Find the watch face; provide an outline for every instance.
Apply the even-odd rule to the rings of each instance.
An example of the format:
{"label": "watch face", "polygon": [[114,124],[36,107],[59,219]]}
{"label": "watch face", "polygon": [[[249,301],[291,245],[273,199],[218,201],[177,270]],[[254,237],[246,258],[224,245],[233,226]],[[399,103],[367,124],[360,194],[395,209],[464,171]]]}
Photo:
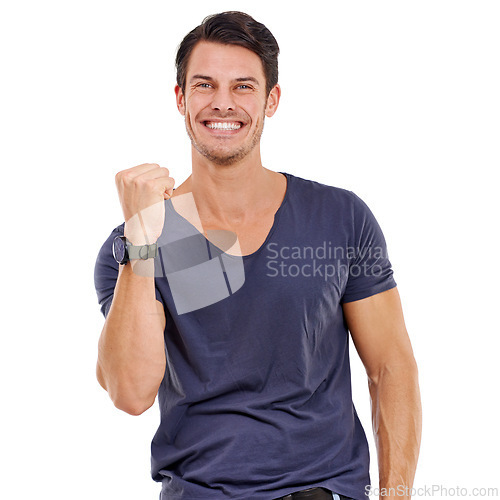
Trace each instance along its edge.
{"label": "watch face", "polygon": [[126,252],[126,248],[124,238],[122,239],[123,238],[119,236],[114,239],[113,244],[113,253],[115,260],[119,263],[123,263],[125,260]]}

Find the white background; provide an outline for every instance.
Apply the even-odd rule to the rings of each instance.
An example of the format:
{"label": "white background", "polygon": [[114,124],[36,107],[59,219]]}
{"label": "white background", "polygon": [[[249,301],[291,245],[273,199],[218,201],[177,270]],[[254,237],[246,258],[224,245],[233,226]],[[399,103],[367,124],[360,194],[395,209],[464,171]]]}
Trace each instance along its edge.
{"label": "white background", "polygon": [[[415,487],[438,485],[448,488],[500,487],[498,451],[498,284],[499,280],[498,185],[500,122],[500,5],[493,1],[364,1],[284,3],[267,1],[240,2],[81,1],[3,2],[0,13],[1,80],[0,108],[2,312],[0,357],[2,474],[0,497],[10,500],[34,498],[118,500],[158,499],[159,487],[149,476],[149,446],[160,416],[156,405],[139,418],[117,411],[94,377],[97,342],[103,323],[93,285],[93,267],[100,245],[122,218],[114,183],[115,172],[147,161],[167,166],[180,184],[190,173],[190,146],[174,100],[174,55],[179,41],[208,14],[235,9],[246,11],[271,29],[280,44],[281,105],[276,115],[266,122],[262,146],[264,166],[355,191],[368,203],[385,232],[420,373],[424,415],[423,440]],[[373,448],[365,371],[353,354],[354,399]],[[371,480],[377,484],[374,448]]]}

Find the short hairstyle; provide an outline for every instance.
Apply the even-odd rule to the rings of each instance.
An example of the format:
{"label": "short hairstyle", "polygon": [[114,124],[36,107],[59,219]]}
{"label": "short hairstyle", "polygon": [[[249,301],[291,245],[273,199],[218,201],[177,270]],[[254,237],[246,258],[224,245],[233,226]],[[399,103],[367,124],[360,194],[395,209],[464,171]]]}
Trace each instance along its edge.
{"label": "short hairstyle", "polygon": [[191,53],[197,43],[203,41],[214,42],[229,45],[236,45],[244,47],[255,53],[261,59],[266,80],[266,86],[267,96],[278,81],[278,61],[279,47],[277,41],[269,30],[246,13],[235,11],[228,11],[206,17],[201,24],[185,36],[178,48],[176,57],[177,83],[184,93],[185,92],[187,68]]}

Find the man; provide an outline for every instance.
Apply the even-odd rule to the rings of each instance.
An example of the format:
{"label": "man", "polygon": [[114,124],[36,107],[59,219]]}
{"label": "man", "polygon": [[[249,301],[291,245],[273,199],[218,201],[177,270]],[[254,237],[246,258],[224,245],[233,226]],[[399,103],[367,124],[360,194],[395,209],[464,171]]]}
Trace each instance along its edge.
{"label": "man", "polygon": [[[412,487],[420,441],[420,405],[416,366],[403,319],[399,297],[380,228],[366,205],[354,193],[263,168],[260,155],[260,140],[265,118],[275,114],[280,100],[277,65],[278,44],[267,28],[244,13],[228,12],[209,17],[185,37],[178,50],[176,100],[192,144],[192,175],[174,191],[169,171],[154,164],[145,164],[117,173],[116,182],[126,223],[114,230],[102,248],[96,264],[96,289],[106,320],[99,342],[97,378],[118,408],[136,416],[152,406],[158,394],[162,420],[152,443],[152,478],[162,482],[161,499],[290,499],[363,498],[367,491],[369,462],[367,441],[352,403],[348,348],[348,330],[368,373],[380,474],[380,487],[399,499]],[[234,234],[238,237],[228,242],[219,234]]]}

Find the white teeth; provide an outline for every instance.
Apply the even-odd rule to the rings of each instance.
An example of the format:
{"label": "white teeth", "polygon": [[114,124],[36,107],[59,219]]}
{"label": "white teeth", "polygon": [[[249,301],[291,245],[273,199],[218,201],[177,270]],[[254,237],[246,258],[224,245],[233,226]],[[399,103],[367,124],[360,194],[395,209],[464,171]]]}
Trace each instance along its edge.
{"label": "white teeth", "polygon": [[236,130],[242,127],[240,123],[232,122],[206,122],[206,126],[211,129],[222,130]]}

